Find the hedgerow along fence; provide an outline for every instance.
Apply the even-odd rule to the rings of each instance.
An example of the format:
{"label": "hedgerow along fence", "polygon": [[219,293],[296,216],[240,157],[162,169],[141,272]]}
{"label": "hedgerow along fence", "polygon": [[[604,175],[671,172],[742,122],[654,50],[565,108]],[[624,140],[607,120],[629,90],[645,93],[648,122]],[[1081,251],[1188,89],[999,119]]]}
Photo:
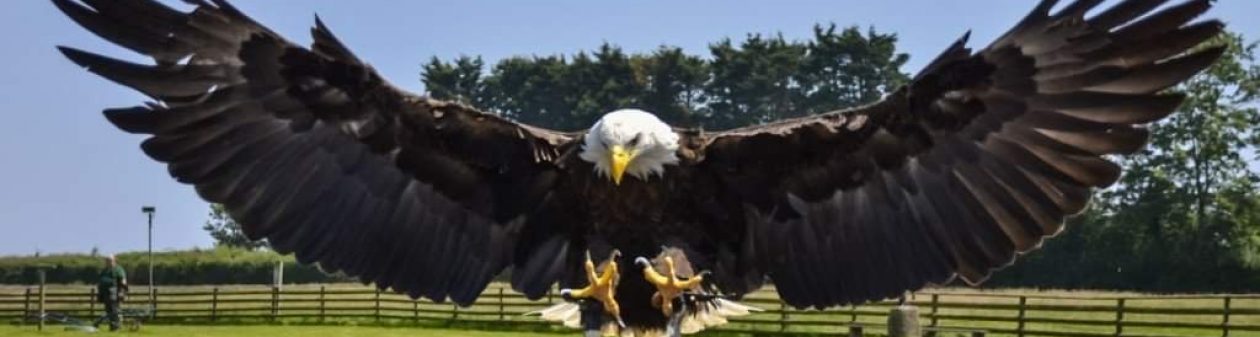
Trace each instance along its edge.
{"label": "hedgerow along fence", "polygon": [[[1163,296],[1128,294],[957,291],[945,289],[918,293],[907,302],[919,307],[921,324],[930,332],[978,332],[1002,336],[1046,336],[1053,337],[1260,336],[1260,295]],[[172,323],[226,323],[271,322],[299,323],[364,322],[399,323],[503,325],[543,327],[549,324],[523,314],[544,308],[560,299],[552,294],[533,302],[499,284],[494,284],[470,307],[434,303],[368,287],[340,285],[324,286],[299,285],[291,286],[160,287],[155,290],[153,321]],[[735,333],[778,334],[847,334],[854,325],[871,332],[883,329],[889,310],[898,304],[889,301],[825,310],[800,310],[784,305],[770,289],[748,295],[743,302],[766,310],[734,320],[715,330]],[[45,311],[89,320],[102,314],[93,287],[61,287],[45,291],[42,302]],[[41,301],[39,288],[0,288],[0,320],[19,322],[38,314]],[[147,288],[137,287],[124,307],[148,308]]]}

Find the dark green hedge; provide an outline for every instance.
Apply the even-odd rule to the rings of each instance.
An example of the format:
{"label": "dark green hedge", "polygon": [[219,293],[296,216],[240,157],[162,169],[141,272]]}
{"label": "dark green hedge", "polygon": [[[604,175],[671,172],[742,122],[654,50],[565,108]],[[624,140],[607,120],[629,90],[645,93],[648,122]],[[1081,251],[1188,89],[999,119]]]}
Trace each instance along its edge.
{"label": "dark green hedge", "polygon": [[[319,283],[352,281],[348,277],[327,274],[315,267],[296,263],[291,256],[283,256],[270,251],[254,251],[226,248],[218,248],[209,250],[154,252],[154,274],[156,283],[171,285],[214,284],[268,284],[272,282],[272,272],[276,263],[283,262],[285,283]],[[0,284],[37,284],[37,268],[47,269],[47,283],[94,283],[102,265],[102,257],[85,254],[58,254],[36,257],[32,256],[0,257]],[[117,255],[119,262],[127,271],[132,283],[143,284],[148,280],[147,254],[143,252],[130,252]]]}

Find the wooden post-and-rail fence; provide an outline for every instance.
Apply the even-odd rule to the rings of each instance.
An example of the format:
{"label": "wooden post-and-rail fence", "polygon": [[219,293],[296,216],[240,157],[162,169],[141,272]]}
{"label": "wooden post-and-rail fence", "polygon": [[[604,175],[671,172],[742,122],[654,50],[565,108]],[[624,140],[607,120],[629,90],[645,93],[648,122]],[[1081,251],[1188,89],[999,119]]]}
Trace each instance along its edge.
{"label": "wooden post-and-rail fence", "polygon": [[[1260,336],[1260,295],[1128,296],[1067,293],[1019,293],[942,290],[921,292],[907,304],[918,306],[918,321],[926,334],[1074,337],[1153,337],[1162,336],[1231,337]],[[497,283],[485,291],[475,305],[461,309],[453,304],[411,299],[403,295],[355,285],[314,286],[288,285],[282,288],[263,286],[175,286],[162,288],[153,298],[154,320],[162,322],[322,322],[356,320],[390,322],[456,322],[525,325],[550,324],[523,314],[547,307],[554,297],[549,294],[545,300],[531,301]],[[732,319],[717,330],[771,334],[849,334],[853,331],[884,331],[895,302],[882,302],[823,310],[801,310],[782,304],[772,290],[763,290],[747,296],[740,301],[766,311]],[[0,287],[0,321],[35,323],[41,309],[51,315],[63,315],[90,320],[103,313],[95,303],[94,287],[53,286],[48,289]],[[126,308],[149,308],[148,298],[134,297],[122,306]],[[132,292],[148,293],[143,287],[133,287]]]}

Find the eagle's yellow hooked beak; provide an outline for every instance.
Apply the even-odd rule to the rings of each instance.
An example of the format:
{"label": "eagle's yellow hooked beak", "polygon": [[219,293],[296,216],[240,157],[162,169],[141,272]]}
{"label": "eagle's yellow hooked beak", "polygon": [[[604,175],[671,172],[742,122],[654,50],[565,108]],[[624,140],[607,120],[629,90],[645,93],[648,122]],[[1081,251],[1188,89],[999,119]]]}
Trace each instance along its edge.
{"label": "eagle's yellow hooked beak", "polygon": [[611,177],[615,185],[620,185],[627,166],[632,159],[634,154],[627,150],[622,145],[613,145],[610,149]]}

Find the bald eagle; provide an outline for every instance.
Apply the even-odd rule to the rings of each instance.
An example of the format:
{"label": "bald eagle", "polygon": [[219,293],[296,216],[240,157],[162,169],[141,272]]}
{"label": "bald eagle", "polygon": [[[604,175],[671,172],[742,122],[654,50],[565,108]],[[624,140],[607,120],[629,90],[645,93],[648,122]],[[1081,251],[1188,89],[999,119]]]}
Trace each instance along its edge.
{"label": "bald eagle", "polygon": [[966,36],[949,46],[906,84],[875,103],[852,109],[717,132],[671,127],[648,112],[614,107],[590,129],[564,133],[519,123],[472,107],[400,91],[352,53],[316,18],[309,48],[291,43],[222,0],[194,0],[195,10],[182,12],[149,0],[52,0],[68,17],[100,37],[154,59],[152,64],[135,64],[63,46],[64,55],[87,70],[150,96],[153,103],[104,111],[108,121],[126,132],[150,135],[140,148],[208,201],[222,203],[252,239],[267,239],[276,250],[414,297],[470,305],[496,275],[510,268],[512,288],[536,300],[556,284],[582,308],[545,311],[551,317],[577,312],[586,327],[615,322],[633,331],[675,329],[680,316],[748,311],[731,301],[772,281],[782,300],[793,306],[821,308],[901,296],[906,291],[958,279],[974,285],[1063,229],[1064,218],[1084,209],[1093,189],[1113,184],[1122,172],[1105,156],[1139,151],[1149,135],[1143,125],[1167,116],[1183,101],[1183,95],[1161,92],[1210,66],[1224,51],[1221,47],[1195,48],[1223,30],[1220,21],[1194,21],[1211,6],[1210,0],[1191,0],[1164,7],[1164,0],[1129,0],[1092,12],[1098,0],[1079,0],[1055,9],[1056,0],[1044,0],[1010,30],[980,50],[966,48]]}

